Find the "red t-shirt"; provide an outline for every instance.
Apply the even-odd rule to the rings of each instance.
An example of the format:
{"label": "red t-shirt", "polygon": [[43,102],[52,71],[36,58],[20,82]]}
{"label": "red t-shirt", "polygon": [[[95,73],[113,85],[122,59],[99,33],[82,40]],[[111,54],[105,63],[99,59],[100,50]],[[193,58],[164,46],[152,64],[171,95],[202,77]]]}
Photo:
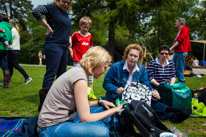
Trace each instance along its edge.
{"label": "red t-shirt", "polygon": [[190,30],[189,27],[185,26],[182,26],[180,30],[178,32],[175,39],[175,43],[177,41],[179,43],[174,49],[175,52],[189,52],[191,51],[191,47],[189,35]]}
{"label": "red t-shirt", "polygon": [[91,47],[93,46],[93,39],[91,34],[89,33],[85,36],[84,37],[81,33],[80,35],[80,31],[73,33],[71,37],[72,40],[73,50],[74,59],[73,60],[77,62],[79,62],[82,58],[83,54]]}

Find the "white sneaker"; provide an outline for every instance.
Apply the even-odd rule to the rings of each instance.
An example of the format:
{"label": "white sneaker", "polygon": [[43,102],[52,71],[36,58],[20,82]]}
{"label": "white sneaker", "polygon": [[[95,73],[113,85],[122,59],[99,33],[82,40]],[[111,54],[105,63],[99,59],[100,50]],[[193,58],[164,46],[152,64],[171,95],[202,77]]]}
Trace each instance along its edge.
{"label": "white sneaker", "polygon": [[29,78],[25,80],[24,84],[28,84],[32,79],[30,76]]}

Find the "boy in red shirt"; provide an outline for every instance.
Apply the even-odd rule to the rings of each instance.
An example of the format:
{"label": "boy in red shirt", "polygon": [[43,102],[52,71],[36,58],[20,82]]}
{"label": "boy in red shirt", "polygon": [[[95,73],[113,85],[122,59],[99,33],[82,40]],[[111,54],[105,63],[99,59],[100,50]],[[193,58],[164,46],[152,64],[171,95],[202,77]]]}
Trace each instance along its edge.
{"label": "boy in red shirt", "polygon": [[[82,58],[82,57],[86,52],[88,49],[94,45],[93,43],[93,39],[91,33],[89,33],[89,30],[92,24],[92,20],[87,16],[85,16],[80,19],[79,24],[80,31],[73,33],[71,37],[72,44],[73,45],[69,47],[70,54],[73,59],[73,66],[79,66],[79,62]],[[93,76],[89,76],[88,81],[88,85],[92,90],[93,84]],[[92,92],[92,95],[89,95],[90,98],[96,99],[96,97]],[[90,89],[89,91],[91,91]]]}

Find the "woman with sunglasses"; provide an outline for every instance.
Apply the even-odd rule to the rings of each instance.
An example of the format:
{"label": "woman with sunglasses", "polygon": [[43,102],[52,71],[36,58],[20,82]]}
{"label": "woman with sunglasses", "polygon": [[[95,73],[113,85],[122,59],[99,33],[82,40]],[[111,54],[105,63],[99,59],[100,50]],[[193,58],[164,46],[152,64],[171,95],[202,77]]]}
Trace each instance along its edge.
{"label": "woman with sunglasses", "polygon": [[[43,85],[43,89],[48,88],[50,88],[55,77],[57,78],[66,71],[66,67],[68,62],[68,48],[70,45],[69,40],[71,28],[71,22],[67,10],[68,12],[71,8],[72,4],[72,0],[53,0],[53,4],[50,4],[38,7],[33,10],[32,13],[36,19],[42,23],[46,28],[46,35],[44,49],[45,54],[46,58],[46,73],[44,77]],[[43,19],[43,15],[45,15],[47,20]]]}
{"label": "woman with sunglasses", "polygon": [[176,80],[175,71],[174,61],[170,60],[167,59],[169,54],[170,50],[169,46],[165,45],[161,45],[159,49],[159,56],[154,60],[148,64],[148,77],[151,85],[155,88],[161,83],[174,84]]}

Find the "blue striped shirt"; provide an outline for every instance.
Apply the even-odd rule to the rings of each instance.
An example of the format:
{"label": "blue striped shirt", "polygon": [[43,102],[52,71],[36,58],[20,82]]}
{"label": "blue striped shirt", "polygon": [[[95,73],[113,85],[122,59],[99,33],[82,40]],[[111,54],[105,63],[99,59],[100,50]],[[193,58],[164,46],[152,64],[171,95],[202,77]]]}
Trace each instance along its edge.
{"label": "blue striped shirt", "polygon": [[169,84],[171,79],[175,79],[176,75],[175,77],[175,69],[174,62],[171,60],[166,60],[166,64],[163,68],[159,61],[159,60],[158,56],[157,58],[149,63],[148,66],[147,71],[148,69],[148,77],[151,84],[153,80],[155,80],[159,83],[165,83]]}

